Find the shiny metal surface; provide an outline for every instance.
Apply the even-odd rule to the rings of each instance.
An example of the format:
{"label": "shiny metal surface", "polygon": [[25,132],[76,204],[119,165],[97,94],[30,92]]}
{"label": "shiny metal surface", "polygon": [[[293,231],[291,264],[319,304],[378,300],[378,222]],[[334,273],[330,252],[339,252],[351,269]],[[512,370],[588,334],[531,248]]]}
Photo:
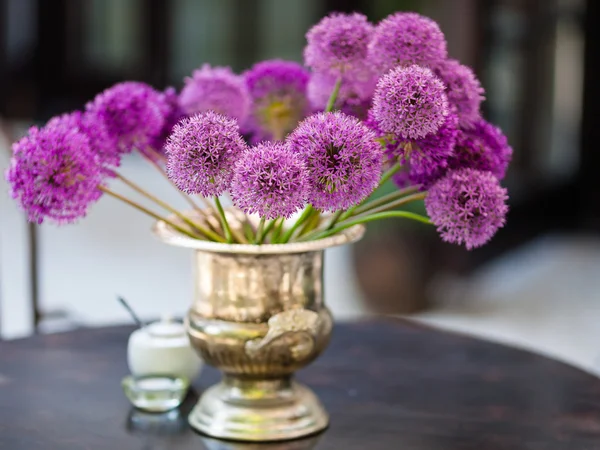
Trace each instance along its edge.
{"label": "shiny metal surface", "polygon": [[[300,253],[314,251],[352,243],[361,239],[366,228],[362,225],[357,225],[347,229],[333,236],[315,241],[299,242],[293,242],[286,244],[266,244],[258,246],[249,244],[226,244],[198,239],[194,239],[181,234],[162,221],[157,221],[153,227],[154,233],[164,242],[171,245],[200,250],[222,253],[260,255],[269,254]],[[228,207],[226,212],[231,229],[241,230],[239,211]],[[185,214],[202,225],[207,225],[205,217],[192,211]],[[176,217],[170,215],[169,220],[180,225],[184,225],[182,221]]]}
{"label": "shiny metal surface", "polygon": [[[186,319],[186,325],[192,345],[207,363],[219,368],[224,374],[223,381],[205,392],[188,419],[192,427],[213,437],[246,441],[271,441],[292,439],[318,432],[327,426],[329,417],[314,394],[307,388],[292,381],[292,374],[318,357],[328,344],[332,328],[332,317],[323,300],[323,249],[352,242],[362,238],[364,227],[356,226],[330,238],[309,242],[259,246],[234,244],[230,245],[191,239],[174,232],[165,224],[160,222],[155,225],[155,233],[166,243],[195,249],[195,288],[194,301]],[[235,211],[230,211],[232,226],[236,226]]]}

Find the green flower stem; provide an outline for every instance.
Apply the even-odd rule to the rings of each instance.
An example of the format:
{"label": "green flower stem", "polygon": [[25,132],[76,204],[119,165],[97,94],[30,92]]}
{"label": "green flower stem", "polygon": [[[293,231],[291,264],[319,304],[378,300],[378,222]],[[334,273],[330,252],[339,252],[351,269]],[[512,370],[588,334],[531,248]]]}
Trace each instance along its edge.
{"label": "green flower stem", "polygon": [[281,217],[282,218],[276,219],[280,222],[276,225],[272,233],[271,239],[271,243],[276,243],[279,239],[282,233],[283,227],[285,222],[285,218]]}
{"label": "green flower stem", "polygon": [[[399,207],[418,200],[423,200],[427,196],[427,192],[420,192],[400,198],[394,201],[381,205],[377,207],[367,209],[361,213],[361,216],[374,214],[378,213]],[[358,215],[354,217],[359,217]]]}
{"label": "green flower stem", "polygon": [[[268,235],[274,231],[274,228],[277,223],[277,219],[273,219],[267,226],[264,233],[263,239],[261,241],[261,245],[265,239],[266,239]],[[269,241],[272,242],[271,238]]]}
{"label": "green flower stem", "polygon": [[261,238],[264,232],[265,224],[265,218],[261,218],[257,229],[253,243],[259,245],[260,243]]}
{"label": "green flower stem", "polygon": [[141,205],[115,192],[104,186],[100,185],[99,184],[98,189],[110,196],[123,202],[142,212],[156,220],[162,221],[166,223],[173,228],[179,232],[186,235],[191,238],[198,239],[198,236],[195,235],[188,230],[182,227],[155,213]]}
{"label": "green flower stem", "polygon": [[396,162],[392,167],[385,172],[383,174],[380,181],[379,186],[381,186],[384,184],[395,174],[402,168],[402,164],[400,162]]}
{"label": "green flower stem", "polygon": [[130,188],[152,201],[162,208],[170,212],[175,215],[193,229],[201,233],[206,237],[214,241],[220,242],[224,242],[222,237],[210,230],[194,222],[177,210],[144,189],[138,185],[117,172],[113,172],[116,177]]}
{"label": "green flower stem", "polygon": [[224,210],[218,196],[215,196],[214,201],[221,220],[221,223],[225,232],[226,243],[233,243],[233,239],[232,235],[231,230],[227,221]]}
{"label": "green flower stem", "polygon": [[414,186],[411,186],[404,189],[397,190],[378,199],[363,204],[359,206],[353,211],[353,215],[361,214],[366,211],[381,205],[388,203],[406,195],[418,192],[418,187]]}
{"label": "green flower stem", "polygon": [[216,213],[214,205],[206,198],[198,194],[197,197],[203,205],[205,210],[207,210],[206,213],[208,214],[212,214]]}
{"label": "green flower stem", "polygon": [[235,241],[242,244],[249,244],[251,241],[247,239],[243,231],[235,228],[231,228],[230,230]]}
{"label": "green flower stem", "polygon": [[430,219],[419,214],[406,211],[389,211],[372,214],[355,217],[351,219],[340,223],[333,229],[324,231],[317,233],[312,233],[301,238],[301,241],[322,239],[340,232],[347,228],[355,225],[383,219],[394,218],[406,218],[418,221],[427,224],[431,224]]}
{"label": "green flower stem", "polygon": [[332,92],[328,100],[327,105],[324,111],[327,112],[331,112],[333,109],[338,96],[341,85],[342,80],[340,76],[336,81],[336,83]]}
{"label": "green flower stem", "polygon": [[247,219],[243,221],[242,225],[244,230],[244,234],[248,242],[253,242],[255,234],[255,231],[250,223]]}
{"label": "green flower stem", "polygon": [[329,230],[334,228],[335,224],[339,221],[341,217],[344,212],[343,210],[340,210],[336,212],[331,219],[330,223],[327,225],[326,230]]}
{"label": "green flower stem", "polygon": [[264,228],[262,233],[259,237],[258,244],[263,244],[264,241],[266,237],[273,228],[277,219],[272,219]]}
{"label": "green flower stem", "polygon": [[[393,175],[399,171],[402,167],[401,163],[397,162],[392,167],[382,174],[378,187],[383,186]],[[372,194],[369,197],[359,204],[352,207],[345,211],[338,220],[342,221],[355,214],[356,209],[359,208],[367,202],[371,198]]]}
{"label": "green flower stem", "polygon": [[297,236],[301,236],[313,230],[319,226],[321,221],[321,214],[318,210],[314,210],[303,226]]}
{"label": "green flower stem", "polygon": [[164,163],[168,162],[167,161],[167,157],[163,154],[157,151],[151,147],[146,147],[146,148],[145,152],[139,152],[142,153],[145,157],[144,153],[148,153],[148,154],[152,155],[156,159],[161,161]]}
{"label": "green flower stem", "polygon": [[[158,168],[172,185],[183,195],[188,203],[195,209],[197,209],[197,206],[191,197],[181,191],[166,175],[163,168],[159,166]],[[159,160],[166,164],[168,158],[163,154],[150,147],[146,147],[146,152],[154,156],[155,160]],[[198,199],[202,202],[203,206],[211,213],[215,213],[214,207],[209,200],[202,196],[198,194]],[[145,152],[139,152],[145,157]]]}
{"label": "green flower stem", "polygon": [[303,212],[299,218],[286,232],[279,242],[280,243],[287,243],[299,226],[303,224],[307,220],[311,217],[312,213],[315,211],[312,205],[308,205]]}
{"label": "green flower stem", "polygon": [[[151,157],[144,151],[139,151],[143,158],[150,164],[168,181],[170,185],[174,187],[177,191],[193,209],[201,213],[203,212],[200,207],[195,203],[191,197],[180,190],[171,179],[170,179],[161,165],[156,162],[156,160]],[[151,153],[157,158],[164,160],[164,156],[160,154],[152,149],[147,149],[147,152]]]}

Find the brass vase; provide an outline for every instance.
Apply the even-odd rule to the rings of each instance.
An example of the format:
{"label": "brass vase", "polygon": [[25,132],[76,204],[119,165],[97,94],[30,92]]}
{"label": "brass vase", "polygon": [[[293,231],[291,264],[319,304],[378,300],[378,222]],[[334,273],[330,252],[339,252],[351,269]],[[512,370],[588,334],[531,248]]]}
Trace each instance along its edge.
{"label": "brass vase", "polygon": [[[155,233],[166,243],[195,250],[195,290],[193,303],[185,321],[192,345],[206,362],[223,372],[222,382],[206,390],[189,416],[189,423],[194,429],[213,437],[243,441],[272,441],[294,439],[321,431],[328,426],[328,415],[314,393],[306,387],[292,380],[294,372],[307,365],[319,356],[328,344],[332,329],[332,316],[323,299],[323,254],[325,249],[354,242],[360,239],[364,232],[364,226],[355,226],[329,238],[309,242],[268,245],[223,244],[192,239],[178,233],[163,222],[157,222]],[[235,215],[231,214],[230,223],[235,226]]]}

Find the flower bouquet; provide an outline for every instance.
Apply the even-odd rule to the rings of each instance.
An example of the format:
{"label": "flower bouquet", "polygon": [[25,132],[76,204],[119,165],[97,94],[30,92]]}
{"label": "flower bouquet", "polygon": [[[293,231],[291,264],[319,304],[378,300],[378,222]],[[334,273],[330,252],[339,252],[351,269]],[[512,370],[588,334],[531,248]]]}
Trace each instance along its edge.
{"label": "flower bouquet", "polygon": [[[303,66],[295,62],[275,60],[260,62],[239,76],[227,68],[204,65],[187,78],[180,93],[171,87],[162,93],[141,82],[122,82],[99,94],[81,110],[53,118],[43,128],[31,127],[29,134],[14,144],[12,162],[6,174],[13,195],[33,222],[72,223],[85,216],[90,206],[106,194],[126,203],[157,220],[156,233],[168,243],[195,249],[197,270],[196,297],[187,318],[189,337],[201,356],[227,374],[221,383],[207,391],[190,417],[192,426],[213,436],[246,440],[273,440],[297,437],[325,428],[328,416],[310,390],[291,381],[292,372],[314,360],[327,344],[333,321],[323,302],[321,282],[323,249],[360,239],[366,223],[395,217],[434,224],[443,240],[473,249],[486,243],[505,222],[507,193],[500,184],[513,153],[501,131],[480,116],[483,89],[471,69],[448,57],[444,35],[434,21],[414,13],[399,12],[373,25],[361,14],[329,14],[307,32]],[[185,197],[190,210],[179,211],[118,172],[122,157],[135,150]],[[148,208],[113,188],[119,182],[151,201],[156,208]],[[401,208],[423,199],[428,217]],[[373,195],[389,179],[399,188],[384,196]]]}

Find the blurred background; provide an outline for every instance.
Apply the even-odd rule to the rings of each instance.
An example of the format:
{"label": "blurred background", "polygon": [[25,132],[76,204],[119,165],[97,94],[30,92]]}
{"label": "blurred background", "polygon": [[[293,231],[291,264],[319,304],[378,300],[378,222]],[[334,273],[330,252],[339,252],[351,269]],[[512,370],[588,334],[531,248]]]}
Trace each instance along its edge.
{"label": "blurred background", "polygon": [[[511,195],[508,224],[487,247],[471,252],[442,243],[433,229],[395,221],[373,225],[363,241],[352,248],[328,250],[326,296],[338,320],[351,320],[367,313],[401,314],[430,324],[533,349],[600,373],[600,236],[600,183],[596,170],[600,165],[600,88],[593,67],[599,65],[600,2],[596,0],[63,0],[0,0],[0,168],[5,169],[10,157],[10,143],[24,133],[31,124],[44,122],[52,115],[79,108],[105,87],[126,79],[142,80],[160,89],[170,85],[180,88],[184,77],[205,62],[242,71],[261,59],[280,58],[301,61],[305,31],[330,11],[360,11],[375,22],[396,10],[416,10],[437,20],[447,37],[450,55],[473,67],[487,90],[484,116],[504,129],[516,153],[505,183]],[[93,208],[87,219],[75,226],[29,225],[8,195],[4,178],[0,183],[0,337],[7,339],[38,332],[52,332],[82,325],[100,325],[127,321],[127,316],[114,299],[118,293],[128,299],[143,317],[184,314],[192,295],[190,252],[162,244],[150,234],[151,221],[106,197]],[[180,207],[178,195],[134,154],[124,162],[124,173]]]}

